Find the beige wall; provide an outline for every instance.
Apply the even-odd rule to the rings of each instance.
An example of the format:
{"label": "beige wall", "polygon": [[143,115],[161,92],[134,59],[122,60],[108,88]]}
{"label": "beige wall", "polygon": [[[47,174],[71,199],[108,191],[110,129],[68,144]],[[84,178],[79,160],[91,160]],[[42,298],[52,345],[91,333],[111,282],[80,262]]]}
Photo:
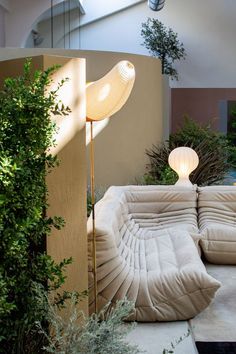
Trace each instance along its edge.
{"label": "beige wall", "polygon": [[[64,228],[59,231],[54,229],[47,241],[47,248],[48,252],[58,262],[64,258],[73,257],[73,263],[68,266],[68,277],[64,288],[69,291],[76,291],[80,292],[88,289],[87,262],[87,226],[86,193],[86,156],[85,133],[86,102],[85,95],[85,59],[75,59],[61,58],[50,56],[44,56],[44,69],[59,63],[61,67],[53,76],[54,83],[51,88],[53,89],[56,83],[66,77],[70,79],[62,88],[59,92],[58,99],[61,99],[63,103],[71,108],[70,116],[57,118],[56,122],[60,129],[57,135],[57,145],[53,152],[57,154],[61,164],[49,174],[47,178],[47,182],[49,193],[49,214],[62,216],[66,223]],[[83,310],[87,314],[87,298],[83,303]]]}
{"label": "beige wall", "polygon": [[[51,234],[47,241],[47,252],[58,262],[65,258],[73,257],[73,263],[67,267],[67,277],[64,289],[71,291],[80,291],[87,290],[88,285],[87,268],[87,237],[86,224],[87,220],[86,213],[86,160],[85,127],[86,108],[85,99],[85,59],[74,59],[52,56],[38,56],[33,59],[34,68],[45,69],[55,64],[60,64],[61,68],[53,75],[54,82],[51,87],[52,88],[63,78],[69,77],[69,82],[67,82],[59,93],[58,99],[62,100],[64,104],[69,105],[73,112],[68,117],[57,117],[56,122],[60,130],[56,137],[57,145],[51,153],[57,153],[60,161],[60,166],[54,169],[47,177],[47,183],[49,194],[49,206],[48,214],[54,216],[54,215],[61,216],[65,219],[66,223],[65,227],[60,231],[53,229]],[[5,77],[19,75],[22,71],[24,60],[19,59],[0,62],[0,85]],[[84,300],[82,307],[85,312],[87,312],[87,300]]]}
{"label": "beige wall", "polygon": [[136,72],[136,78],[133,90],[127,102],[120,111],[111,118],[109,123],[105,128],[95,139],[95,167],[96,185],[101,187],[113,185],[117,185],[132,184],[144,174],[146,165],[148,161],[145,155],[145,149],[149,148],[158,141],[162,140],[163,131],[162,112],[162,80],[160,64],[159,60],[144,56],[119,53],[91,52],[87,52],[86,56],[87,60],[87,77],[89,81],[97,80],[113,67],[119,61],[125,59],[129,60],[134,64]]}
{"label": "beige wall", "polygon": [[111,185],[119,185],[133,183],[145,173],[145,167],[148,161],[144,151],[163,138],[163,111],[162,88],[162,80],[160,63],[158,59],[144,56],[120,53],[70,50],[52,49],[0,49],[0,59],[30,55],[28,56],[44,53],[52,53],[58,55],[64,55],[74,57],[81,57],[86,58],[87,68],[87,81],[93,81],[98,79],[111,69],[119,60],[128,59],[135,65],[136,71],[136,80],[134,88],[128,101],[124,107],[115,115],[111,119],[108,125],[95,139],[95,163],[96,187],[105,187]]}

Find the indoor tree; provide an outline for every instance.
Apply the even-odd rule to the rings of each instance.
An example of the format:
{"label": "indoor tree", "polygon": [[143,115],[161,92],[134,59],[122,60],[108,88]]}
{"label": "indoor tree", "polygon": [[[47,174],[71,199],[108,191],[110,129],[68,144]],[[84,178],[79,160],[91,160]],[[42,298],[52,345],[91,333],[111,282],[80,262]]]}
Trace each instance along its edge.
{"label": "indoor tree", "polygon": [[163,23],[157,19],[153,18],[148,18],[146,22],[142,24],[141,35],[144,39],[143,45],[147,48],[152,56],[157,57],[161,60],[162,68],[162,74],[168,75],[173,79],[178,79],[178,73],[173,65],[176,60],[185,59],[186,55],[186,52],[184,48],[183,43],[179,41],[177,32],[176,34],[171,28],[165,27]]}

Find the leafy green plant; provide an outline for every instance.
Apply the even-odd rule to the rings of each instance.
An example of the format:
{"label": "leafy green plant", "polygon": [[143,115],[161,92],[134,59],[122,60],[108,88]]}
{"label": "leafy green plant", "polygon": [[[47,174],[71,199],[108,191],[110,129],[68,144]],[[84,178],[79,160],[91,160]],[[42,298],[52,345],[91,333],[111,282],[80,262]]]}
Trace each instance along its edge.
{"label": "leafy green plant", "polygon": [[148,18],[146,22],[142,24],[141,35],[144,39],[143,45],[145,46],[154,57],[158,57],[161,61],[162,65],[162,74],[168,75],[173,79],[178,79],[178,73],[173,65],[176,60],[185,59],[186,53],[182,42],[179,41],[178,36],[171,28],[166,28],[158,19],[152,18]]}
{"label": "leafy green plant", "polygon": [[[55,144],[53,136],[57,128],[50,118],[54,115],[67,115],[71,110],[58,101],[58,91],[66,80],[58,82],[58,87],[54,90],[46,90],[52,80],[51,76],[58,67],[50,68],[44,72],[38,71],[32,72],[31,63],[28,59],[25,64],[22,76],[6,79],[3,88],[0,92],[0,349],[1,353],[26,353],[31,341],[30,337],[36,320],[40,319],[43,321],[44,312],[40,308],[35,290],[35,284],[41,284],[45,291],[58,290],[66,278],[63,272],[65,267],[71,263],[71,259],[65,259],[59,263],[55,263],[51,257],[46,254],[46,238],[50,233],[52,228],[60,229],[64,223],[63,219],[59,217],[48,217],[46,212],[48,207],[47,196],[46,176],[58,163],[58,159],[49,153],[49,148]],[[62,303],[67,294],[57,297],[58,303]]]}
{"label": "leafy green plant", "polygon": [[233,169],[236,169],[236,147],[235,149],[236,143],[236,107],[234,106],[231,111],[231,116],[228,122],[228,129],[227,138],[229,142],[232,147],[230,153],[230,162],[232,166]]}
{"label": "leafy green plant", "polygon": [[140,352],[136,346],[131,345],[124,340],[129,331],[133,328],[133,324],[125,324],[124,320],[133,310],[134,304],[127,300],[118,301],[115,306],[108,305],[98,314],[94,314],[87,318],[77,309],[75,299],[72,297],[67,307],[67,316],[62,317],[50,303],[47,296],[44,296],[48,305],[48,314],[47,318],[50,326],[50,335],[45,330],[42,325],[38,323],[39,330],[45,337],[48,344],[44,348],[45,352],[63,354],[103,354],[107,353],[118,354],[138,354]]}
{"label": "leafy green plant", "polygon": [[150,162],[147,167],[147,171],[144,180],[152,181],[152,184],[174,184],[178,178],[177,174],[169,168],[168,161],[169,153],[175,148],[181,146],[187,146],[193,148],[197,153],[199,157],[199,164],[196,170],[191,173],[190,178],[191,182],[200,186],[209,185],[219,183],[224,179],[225,175],[230,168],[233,167],[232,153],[236,154],[236,148],[230,144],[226,136],[220,133],[213,131],[210,124],[205,126],[203,126],[190,119],[188,116],[184,118],[183,126],[175,133],[171,134],[168,141],[154,146],[146,152]]}

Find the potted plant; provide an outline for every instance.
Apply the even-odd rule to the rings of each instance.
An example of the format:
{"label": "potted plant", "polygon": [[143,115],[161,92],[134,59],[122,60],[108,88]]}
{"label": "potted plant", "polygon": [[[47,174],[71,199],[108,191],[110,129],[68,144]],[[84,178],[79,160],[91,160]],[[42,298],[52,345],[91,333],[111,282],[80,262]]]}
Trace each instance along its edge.
{"label": "potted plant", "polygon": [[162,67],[162,74],[165,74],[169,76],[173,79],[178,79],[178,72],[174,67],[174,63],[176,60],[185,59],[186,53],[182,42],[178,38],[178,34],[170,28],[165,27],[163,23],[157,19],[153,18],[148,18],[146,22],[142,24],[141,35],[144,39],[143,44],[149,51],[151,55],[160,59]]}

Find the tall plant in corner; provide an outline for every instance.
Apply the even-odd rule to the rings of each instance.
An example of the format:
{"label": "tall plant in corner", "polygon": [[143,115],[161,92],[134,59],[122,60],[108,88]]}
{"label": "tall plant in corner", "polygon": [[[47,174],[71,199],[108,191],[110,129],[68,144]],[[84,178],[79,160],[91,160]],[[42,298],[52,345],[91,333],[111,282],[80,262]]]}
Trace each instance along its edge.
{"label": "tall plant in corner", "polygon": [[[44,311],[37,297],[37,286],[43,287],[47,292],[59,288],[64,281],[63,271],[66,265],[70,263],[72,259],[66,259],[57,265],[46,252],[45,247],[46,237],[53,227],[60,229],[64,221],[59,217],[48,217],[46,213],[48,207],[47,198],[46,175],[58,163],[57,158],[51,155],[48,151],[55,143],[53,138],[56,128],[51,119],[51,115],[67,115],[70,110],[57,100],[58,91],[63,84],[65,80],[60,82],[56,90],[45,92],[52,80],[51,75],[58,68],[54,67],[43,72],[39,71],[32,73],[31,62],[27,61],[24,66],[23,76],[5,79],[4,87],[0,94],[0,353],[36,353],[32,343],[39,338],[32,333],[35,322],[39,320],[43,322]],[[62,298],[58,296],[57,301],[62,302]]]}
{"label": "tall plant in corner", "polygon": [[162,74],[168,75],[173,79],[178,79],[178,72],[174,67],[174,63],[176,60],[185,59],[186,55],[186,52],[184,48],[183,43],[179,41],[177,32],[176,34],[171,28],[165,27],[162,22],[157,19],[153,18],[148,18],[146,22],[142,24],[141,35],[144,39],[143,45],[147,48],[152,56],[157,57],[161,60],[162,66]]}

